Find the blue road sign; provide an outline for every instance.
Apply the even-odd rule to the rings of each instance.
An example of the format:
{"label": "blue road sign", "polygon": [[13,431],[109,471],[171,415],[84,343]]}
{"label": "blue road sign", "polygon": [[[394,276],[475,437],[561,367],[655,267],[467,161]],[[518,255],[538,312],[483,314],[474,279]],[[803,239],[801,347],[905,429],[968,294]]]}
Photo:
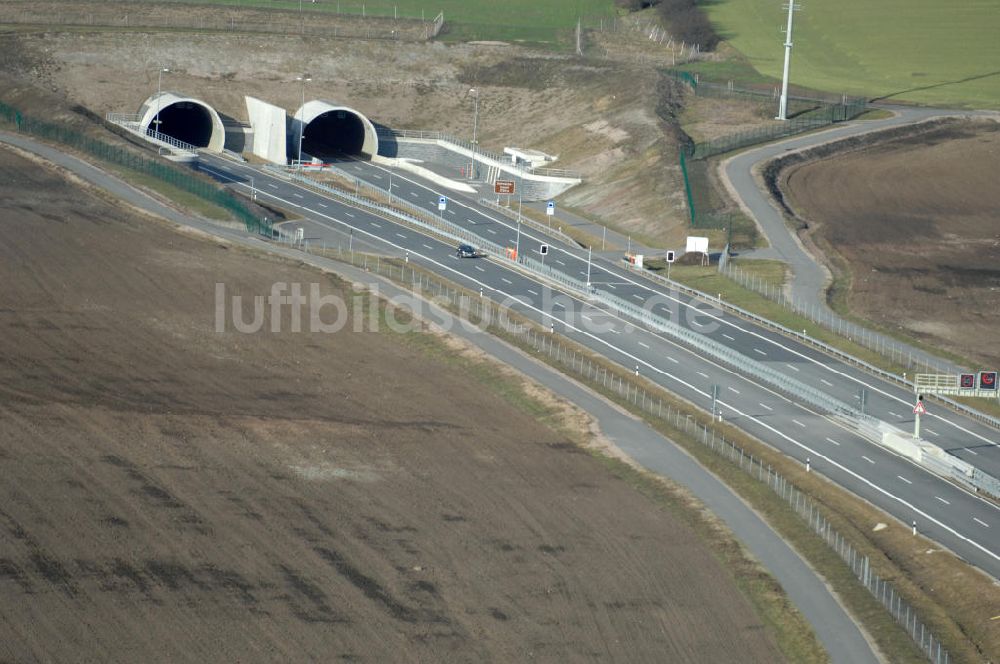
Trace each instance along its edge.
{"label": "blue road sign", "polygon": [[447,198],[443,196],[440,196],[438,202],[438,209],[442,211],[446,210],[447,202]]}
{"label": "blue road sign", "polygon": [[546,214],[550,216],[554,215],[555,208],[555,204],[552,200],[547,203],[546,210]]}

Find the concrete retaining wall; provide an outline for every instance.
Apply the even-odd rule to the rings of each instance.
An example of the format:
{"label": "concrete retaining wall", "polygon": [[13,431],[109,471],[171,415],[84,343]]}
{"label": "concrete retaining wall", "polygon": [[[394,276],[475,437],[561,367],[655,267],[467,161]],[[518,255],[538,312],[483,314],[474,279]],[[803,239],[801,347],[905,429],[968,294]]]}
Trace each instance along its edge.
{"label": "concrete retaining wall", "polygon": [[247,108],[247,116],[253,133],[252,148],[252,154],[272,163],[281,164],[287,163],[287,115],[285,109],[252,97],[248,96],[244,98]]}

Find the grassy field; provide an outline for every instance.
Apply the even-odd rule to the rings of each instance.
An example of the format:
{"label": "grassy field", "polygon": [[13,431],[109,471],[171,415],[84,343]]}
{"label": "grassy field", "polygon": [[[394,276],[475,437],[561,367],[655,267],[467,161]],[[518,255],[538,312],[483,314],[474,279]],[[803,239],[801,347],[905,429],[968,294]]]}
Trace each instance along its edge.
{"label": "grassy field", "polygon": [[[804,9],[796,15],[793,37],[792,82],[817,89],[930,104],[1000,108],[1000,51],[995,46],[1000,27],[1000,0],[964,0],[955,3],[936,0],[886,0],[877,4],[860,0],[823,0],[804,3]],[[764,75],[780,77],[783,59],[782,32],[785,16],[780,4],[771,0],[726,0],[705,4],[722,35]]]}
{"label": "grassy field", "polygon": [[[444,12],[448,32],[442,35],[445,39],[520,40],[536,43],[567,42],[579,16],[613,15],[614,11],[612,0],[506,0],[502,2],[487,0],[378,0],[371,1],[351,0],[304,0],[303,7],[310,11],[327,11],[372,16],[433,19],[440,12]],[[299,10],[299,0],[189,0],[203,4],[217,4],[295,10]]]}

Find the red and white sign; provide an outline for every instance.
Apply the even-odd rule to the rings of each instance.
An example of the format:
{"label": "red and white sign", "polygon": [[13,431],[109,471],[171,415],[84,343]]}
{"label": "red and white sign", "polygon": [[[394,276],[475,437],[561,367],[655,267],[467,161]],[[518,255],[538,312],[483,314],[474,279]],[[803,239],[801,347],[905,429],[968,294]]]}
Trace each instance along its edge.
{"label": "red and white sign", "polygon": [[913,413],[917,415],[922,415],[926,413],[926,410],[922,401],[918,401],[913,409]]}

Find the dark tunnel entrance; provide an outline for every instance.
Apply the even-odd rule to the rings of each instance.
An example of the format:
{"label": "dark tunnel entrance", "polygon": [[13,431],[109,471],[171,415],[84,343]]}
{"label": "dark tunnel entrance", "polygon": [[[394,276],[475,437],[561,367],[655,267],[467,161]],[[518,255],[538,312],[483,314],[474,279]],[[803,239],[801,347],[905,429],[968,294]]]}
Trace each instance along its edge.
{"label": "dark tunnel entrance", "polygon": [[365,126],[360,117],[352,112],[344,110],[333,110],[322,114],[307,124],[303,138],[302,153],[324,160],[337,157],[361,155],[365,139]]}
{"label": "dark tunnel entrance", "polygon": [[[201,148],[209,145],[213,129],[212,118],[209,110],[197,104],[189,102],[181,102],[171,104],[160,109],[159,113],[160,127],[159,132]],[[155,118],[150,124],[151,129],[155,127]]]}

